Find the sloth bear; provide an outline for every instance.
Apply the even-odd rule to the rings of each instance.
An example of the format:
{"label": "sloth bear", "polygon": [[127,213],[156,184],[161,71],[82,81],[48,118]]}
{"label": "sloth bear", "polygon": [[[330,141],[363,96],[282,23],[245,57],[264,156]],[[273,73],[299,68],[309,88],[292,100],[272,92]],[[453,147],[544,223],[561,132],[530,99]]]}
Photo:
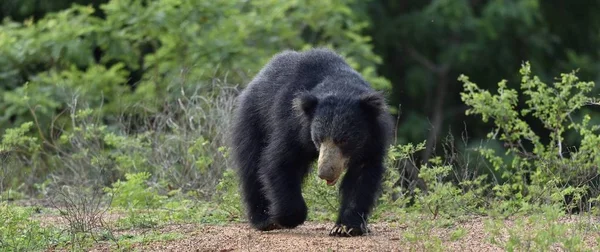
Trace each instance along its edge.
{"label": "sloth bear", "polygon": [[241,191],[250,223],[256,229],[264,231],[283,228],[293,228],[303,223],[307,216],[307,207],[301,192],[302,183],[312,163],[317,160],[318,176],[329,185],[335,185],[345,171],[340,187],[341,205],[336,223],[330,232],[331,236],[358,236],[368,232],[367,218],[375,203],[384,171],[384,161],[392,128],[392,121],[383,95],[373,90],[360,74],[349,66],[341,56],[328,49],[313,49],[305,52],[285,51],[275,55],[238,96],[232,124],[231,144],[233,156],[241,183]]}

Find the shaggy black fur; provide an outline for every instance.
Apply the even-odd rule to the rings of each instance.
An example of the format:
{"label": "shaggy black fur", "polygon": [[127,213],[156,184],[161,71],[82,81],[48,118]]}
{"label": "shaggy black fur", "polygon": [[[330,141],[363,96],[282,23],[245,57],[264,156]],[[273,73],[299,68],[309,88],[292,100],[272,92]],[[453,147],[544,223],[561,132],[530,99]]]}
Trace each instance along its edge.
{"label": "shaggy black fur", "polygon": [[317,158],[320,142],[327,138],[332,139],[342,150],[343,156],[350,157],[345,175],[341,182],[341,205],[338,218],[331,235],[348,236],[361,235],[367,231],[366,220],[374,204],[384,169],[383,163],[391,131],[392,122],[386,107],[383,95],[373,90],[368,83],[337,54],[327,49],[315,49],[304,52],[285,51],[276,55],[258,74],[240,95],[234,116],[232,132],[232,148],[242,186],[242,193],[250,222],[257,230],[270,230],[278,228],[293,228],[303,223],[307,216],[307,206],[301,194],[301,184],[312,162]]}

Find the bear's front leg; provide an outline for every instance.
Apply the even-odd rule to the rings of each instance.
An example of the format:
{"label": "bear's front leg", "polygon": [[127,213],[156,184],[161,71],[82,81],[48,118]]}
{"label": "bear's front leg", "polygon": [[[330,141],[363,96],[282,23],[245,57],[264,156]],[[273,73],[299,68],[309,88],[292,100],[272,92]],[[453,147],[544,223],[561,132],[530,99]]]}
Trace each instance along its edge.
{"label": "bear's front leg", "polygon": [[304,222],[307,217],[307,206],[301,194],[301,179],[290,173],[279,170],[271,173],[264,178],[267,185],[266,194],[267,197],[271,203],[269,210],[269,215],[274,223],[284,228],[294,228]]}
{"label": "bear's front leg", "polygon": [[337,221],[335,225],[330,232],[330,236],[342,236],[344,237],[359,236],[369,232],[367,225],[367,220],[371,210],[376,200],[378,190],[380,186],[383,173],[383,164],[373,166],[366,166],[359,169],[354,169],[350,168],[345,175],[340,188],[342,196],[342,200]]}
{"label": "bear's front leg", "polygon": [[273,223],[282,228],[294,228],[306,221],[308,209],[301,192],[302,180],[308,169],[308,165],[307,161],[301,159],[295,148],[282,143],[271,143],[265,152],[261,165],[260,180],[265,185],[263,188],[266,197],[270,203],[269,210],[269,215]]}

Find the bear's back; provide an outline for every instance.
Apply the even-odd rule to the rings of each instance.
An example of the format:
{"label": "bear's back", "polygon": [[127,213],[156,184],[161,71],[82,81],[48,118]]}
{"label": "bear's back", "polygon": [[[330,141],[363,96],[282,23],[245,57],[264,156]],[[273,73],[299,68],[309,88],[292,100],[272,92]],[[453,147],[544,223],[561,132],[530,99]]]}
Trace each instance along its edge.
{"label": "bear's back", "polygon": [[274,115],[285,116],[291,109],[292,100],[298,92],[314,90],[322,94],[343,90],[355,89],[364,92],[369,86],[356,71],[351,68],[342,57],[328,49],[318,48],[302,52],[288,50],[277,54],[267,63],[248,85],[239,97],[241,105],[250,107],[249,111],[255,115],[259,121],[267,121]]}
{"label": "bear's back", "polygon": [[344,60],[344,59],[329,49],[318,48],[309,50],[304,52],[299,52],[287,50],[275,55],[256,76],[248,85],[247,89],[256,89],[260,93],[273,95],[276,90],[283,89],[293,92],[300,89],[309,90],[319,83],[326,77],[335,72],[342,71],[354,71]]}

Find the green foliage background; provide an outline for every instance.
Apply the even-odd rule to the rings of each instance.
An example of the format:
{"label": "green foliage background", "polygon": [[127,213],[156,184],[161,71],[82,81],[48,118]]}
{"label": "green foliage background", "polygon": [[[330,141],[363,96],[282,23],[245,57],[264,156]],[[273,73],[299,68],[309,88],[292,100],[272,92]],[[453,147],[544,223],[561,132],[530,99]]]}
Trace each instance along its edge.
{"label": "green foliage background", "polygon": [[[596,173],[597,152],[593,152],[597,109],[592,105],[599,89],[593,82],[580,82],[573,76],[559,81],[555,89],[545,86],[555,73],[579,69],[577,74],[585,79],[598,79],[598,51],[588,45],[599,41],[598,19],[579,5],[560,6],[574,11],[581,20],[536,0],[518,1],[392,1],[382,0],[274,1],[270,0],[213,2],[190,0],[114,0],[101,2],[63,1],[41,4],[36,1],[5,1],[0,37],[0,132],[3,136],[1,189],[41,196],[52,191],[53,186],[81,181],[108,187],[130,173],[143,173],[157,188],[193,190],[203,197],[211,197],[224,171],[230,168],[226,149],[228,120],[236,94],[275,53],[288,49],[297,50],[324,46],[336,49],[378,89],[387,92],[393,112],[398,112],[397,143],[426,142],[412,161],[390,165],[401,173],[390,186],[412,193],[428,189],[420,170],[422,165],[439,164],[464,175],[445,179],[456,184],[485,175],[487,183],[522,183],[526,186],[543,177],[539,182],[552,182],[553,177],[539,175],[542,166],[558,176],[560,183],[578,186]],[[492,84],[504,78],[500,85],[501,99],[477,93],[496,88]],[[589,33],[576,32],[566,28],[578,21]],[[589,174],[577,175],[570,171],[575,166],[584,166]],[[532,62],[520,75],[515,70],[524,61]],[[555,15],[572,23],[561,26],[554,20]],[[573,33],[588,44],[565,39]],[[473,83],[462,74],[481,84],[461,86],[459,82]],[[458,141],[444,136],[469,135]],[[581,90],[574,97],[569,87]],[[526,190],[518,186],[505,192]],[[493,126],[486,120],[491,117],[496,119]],[[519,95],[529,96],[531,100],[518,99]],[[469,114],[481,114],[484,120]],[[518,83],[528,83],[519,90]]]}
{"label": "green foliage background", "polygon": [[[90,134],[97,138],[93,150],[104,152],[128,142],[119,133],[129,135],[148,131],[160,113],[172,111],[173,106],[180,107],[190,95],[195,94],[185,105],[190,109],[184,112],[173,112],[173,117],[189,121],[185,128],[203,126],[203,131],[196,134],[184,151],[206,159],[214,153],[201,153],[203,148],[195,143],[211,143],[215,150],[225,143],[223,127],[205,113],[213,104],[206,96],[221,94],[220,87],[243,87],[261,67],[276,53],[285,49],[302,50],[317,46],[333,47],[346,57],[377,89],[390,90],[390,82],[374,73],[380,58],[372,52],[369,37],[362,33],[368,22],[363,15],[357,15],[351,7],[353,1],[252,1],[222,1],[216,2],[171,0],[153,1],[115,0],[95,7],[78,5],[56,12],[49,12],[38,19],[27,19],[17,22],[6,19],[0,29],[0,102],[0,132],[24,123],[35,122],[33,130],[42,146],[41,155],[25,167],[30,181],[24,181],[25,172],[12,178],[4,177],[6,188],[20,187],[22,182],[30,189],[33,184],[44,182],[50,173],[64,169],[54,155],[61,144],[68,143],[70,135],[81,131],[82,140],[90,140]],[[107,167],[108,183],[128,172],[140,170],[155,171],[142,156],[132,156],[102,161],[102,166],[117,166],[121,168]],[[86,124],[96,132],[79,129],[73,117],[80,108],[92,108],[95,125]],[[140,135],[130,146],[120,146],[129,150],[140,150],[152,142]],[[195,161],[185,166],[203,170],[214,160],[204,160],[205,164]],[[98,157],[89,157],[91,163],[99,164]],[[230,116],[225,110],[220,117]],[[164,140],[165,135],[154,135]],[[189,112],[195,109],[195,118]],[[120,132],[111,137],[117,128]]]}
{"label": "green foliage background", "polygon": [[[143,102],[147,110],[156,111],[159,105],[152,101],[168,99],[181,88],[211,90],[205,85],[215,79],[234,84],[245,84],[273,54],[284,49],[300,50],[309,46],[333,46],[350,59],[355,67],[359,68],[376,87],[385,89],[390,87],[390,83],[373,73],[380,58],[372,53],[368,38],[360,33],[367,22],[356,17],[347,5],[351,2],[323,1],[309,5],[302,1],[289,1],[283,4],[278,1],[230,1],[210,3],[199,1],[111,1],[97,8],[76,6],[61,12],[49,13],[40,20],[27,20],[23,23],[6,21],[0,30],[1,76],[3,94],[0,107],[4,112],[0,121],[0,129],[31,120],[30,108],[34,105],[40,121],[47,124],[50,117],[65,108],[65,104],[75,96],[94,107],[101,107],[107,120],[113,119],[126,105]],[[101,11],[104,17],[100,18],[93,14]]]}
{"label": "green foliage background", "polygon": [[[386,175],[374,219],[396,221],[402,209],[448,218],[472,214],[484,215],[567,211],[596,211],[600,193],[598,174],[600,154],[598,86],[594,82],[600,80],[600,52],[596,46],[600,40],[600,18],[592,13],[597,4],[565,6],[561,1],[373,0],[291,0],[217,1],[183,0],[37,1],[2,1],[0,37],[0,199],[40,198],[69,199],[69,189],[88,199],[111,199],[110,206],[127,210],[129,218],[119,223],[124,227],[155,227],[163,218],[186,219],[206,223],[240,220],[244,218],[227,146],[229,121],[236,95],[274,54],[286,49],[303,50],[314,47],[331,47],[343,55],[374,87],[387,93],[393,113],[398,116],[397,135],[388,155]],[[337,208],[336,193],[311,174],[306,180],[304,195],[311,208],[310,219],[333,220]],[[2,206],[2,213],[24,219],[32,213]],[[0,234],[13,236],[19,231],[12,224]],[[30,231],[46,235],[55,230],[37,229]],[[557,207],[545,210],[544,204]]]}

